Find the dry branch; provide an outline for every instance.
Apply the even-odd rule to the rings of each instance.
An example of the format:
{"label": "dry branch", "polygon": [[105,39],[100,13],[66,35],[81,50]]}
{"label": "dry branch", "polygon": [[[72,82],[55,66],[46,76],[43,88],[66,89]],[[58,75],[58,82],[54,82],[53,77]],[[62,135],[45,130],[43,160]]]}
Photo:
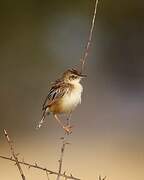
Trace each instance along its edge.
{"label": "dry branch", "polygon": [[[60,175],[62,170],[63,160],[65,149],[66,145],[68,144],[70,144],[66,142],[64,138],[60,138],[63,139],[61,150],[61,152],[59,162],[58,175],[56,180],[60,180]],[[66,176],[65,179],[67,179]]]}
{"label": "dry branch", "polygon": [[15,153],[13,143],[9,137],[9,136],[6,130],[4,128],[4,133],[10,148],[11,152],[12,155],[14,159],[19,171],[22,178],[22,180],[26,180],[25,176],[24,175],[23,171],[18,160],[17,154]]}
{"label": "dry branch", "polygon": [[94,26],[95,26],[95,21],[97,12],[98,4],[99,0],[95,0],[95,4],[93,16],[90,30],[88,40],[83,54],[80,60],[80,64],[81,62],[80,67],[80,72],[82,73],[84,69],[85,64],[89,51],[92,39]]}
{"label": "dry branch", "polygon": [[[41,170],[47,172],[50,176],[50,174],[53,175],[51,174],[55,175],[59,175],[59,174],[59,173],[48,169],[40,166],[36,163],[35,164],[31,164],[23,161],[18,161],[18,163],[28,167],[29,168],[33,168]],[[75,177],[72,175],[67,175],[64,173],[62,174],[60,174],[61,177],[74,180],[82,180],[79,178]],[[12,157],[0,156],[0,158],[8,160],[14,162],[15,162],[17,161],[13,158]]]}

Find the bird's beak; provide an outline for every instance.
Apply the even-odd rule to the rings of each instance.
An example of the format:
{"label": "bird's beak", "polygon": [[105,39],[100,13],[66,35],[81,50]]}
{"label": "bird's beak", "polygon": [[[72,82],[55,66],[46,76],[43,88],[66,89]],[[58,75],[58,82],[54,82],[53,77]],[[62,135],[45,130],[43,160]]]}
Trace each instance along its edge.
{"label": "bird's beak", "polygon": [[83,74],[82,74],[78,75],[82,78],[84,78],[88,76]]}

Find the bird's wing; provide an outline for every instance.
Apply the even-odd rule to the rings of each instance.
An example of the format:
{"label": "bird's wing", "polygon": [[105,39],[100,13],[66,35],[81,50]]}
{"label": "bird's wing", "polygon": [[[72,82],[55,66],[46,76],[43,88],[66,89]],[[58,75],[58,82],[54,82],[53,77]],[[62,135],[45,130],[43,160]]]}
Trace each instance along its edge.
{"label": "bird's wing", "polygon": [[60,98],[64,96],[65,94],[69,92],[70,88],[70,85],[66,83],[60,81],[56,81],[51,88],[43,104],[43,108],[42,109],[44,110],[51,104],[56,101]]}

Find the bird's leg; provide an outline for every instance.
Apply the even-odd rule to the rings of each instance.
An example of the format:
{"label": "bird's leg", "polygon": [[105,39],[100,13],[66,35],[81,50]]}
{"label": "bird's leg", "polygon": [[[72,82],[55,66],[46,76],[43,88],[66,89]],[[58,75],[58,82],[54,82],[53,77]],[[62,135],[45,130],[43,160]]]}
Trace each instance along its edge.
{"label": "bird's leg", "polygon": [[57,120],[61,127],[65,126],[63,124],[56,114],[54,114],[55,119]]}
{"label": "bird's leg", "polygon": [[63,124],[56,114],[54,114],[54,116],[57,121],[60,125],[65,131],[68,135],[69,134],[73,131],[71,131],[71,127],[67,126],[64,126]]}
{"label": "bird's leg", "polygon": [[71,111],[68,115],[67,120],[67,126],[70,130],[71,129],[75,126],[73,125],[71,125],[71,117],[72,113]]}
{"label": "bird's leg", "polygon": [[71,127],[71,122],[70,124],[71,116],[71,112],[70,112],[67,118],[67,126]]}

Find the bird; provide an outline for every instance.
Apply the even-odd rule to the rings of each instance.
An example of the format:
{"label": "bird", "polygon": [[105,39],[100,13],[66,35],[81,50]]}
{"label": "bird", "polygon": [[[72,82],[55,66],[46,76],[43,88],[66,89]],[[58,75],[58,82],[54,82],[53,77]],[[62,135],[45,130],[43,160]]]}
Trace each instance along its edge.
{"label": "bird", "polygon": [[[83,91],[83,87],[80,82],[80,80],[87,76],[83,74],[77,70],[72,68],[65,71],[60,78],[53,82],[51,87],[45,100],[42,107],[42,117],[37,127],[39,129],[42,125],[47,115],[52,114],[62,128],[64,129],[65,133],[70,134],[72,131],[72,125],[71,127],[70,122],[69,120],[73,111],[74,111],[77,106],[77,105],[81,103],[81,96]],[[67,120],[69,121],[66,126],[63,124],[58,116],[60,114],[68,114],[68,118]]]}

